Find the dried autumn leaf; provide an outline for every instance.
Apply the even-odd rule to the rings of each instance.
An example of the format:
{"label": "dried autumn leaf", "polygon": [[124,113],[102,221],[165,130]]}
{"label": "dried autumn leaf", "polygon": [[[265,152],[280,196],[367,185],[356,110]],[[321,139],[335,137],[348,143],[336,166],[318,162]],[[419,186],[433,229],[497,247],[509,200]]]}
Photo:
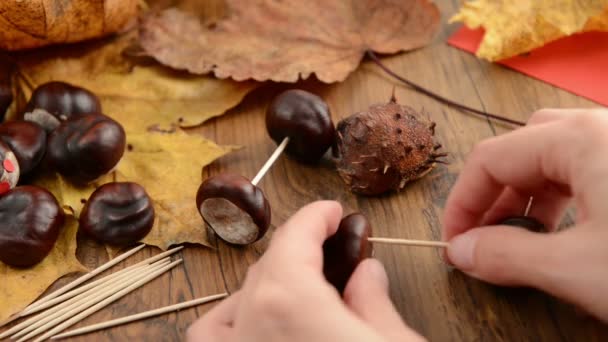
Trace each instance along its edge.
{"label": "dried autumn leaf", "polygon": [[[150,126],[163,130],[169,130],[179,126],[183,127],[196,126],[212,117],[223,114],[227,110],[240,102],[247,93],[256,88],[258,84],[251,82],[240,83],[227,80],[219,80],[212,77],[190,75],[174,71],[158,65],[134,66],[121,53],[131,42],[127,35],[119,38],[109,40],[103,44],[88,44],[77,49],[70,47],[56,49],[54,53],[41,57],[39,53],[23,54],[19,55],[19,65],[21,72],[29,76],[32,87],[51,80],[60,80],[84,87],[96,93],[101,99],[104,113],[119,121],[129,133],[146,131]],[[27,99],[32,91],[21,81],[21,91]]]}
{"label": "dried autumn leaf", "polygon": [[50,253],[42,262],[31,268],[25,269],[21,269],[13,268],[1,263],[0,264],[0,298],[2,298],[2,305],[0,305],[0,323],[11,315],[22,310],[30,303],[43,293],[55,280],[69,273],[86,271],[86,268],[76,259],[76,236],[78,229],[77,221],[70,217],[68,217],[65,225],[53,249]]}
{"label": "dried autumn leaf", "polygon": [[476,0],[464,3],[459,13],[451,18],[450,22],[464,22],[469,28],[477,28],[482,27],[486,30],[483,40],[477,52],[477,56],[491,61],[500,60],[533,50],[557,39],[577,33],[591,31],[608,31],[608,0],[593,0],[587,1],[565,0]]}
{"label": "dried autumn leaf", "polygon": [[357,1],[293,0],[226,0],[229,15],[226,19],[204,26],[196,16],[173,8],[146,16],[140,27],[140,44],[147,53],[162,63],[177,69],[184,69],[196,74],[214,73],[219,78],[230,77],[237,81],[246,80],[296,82],[300,77],[307,78],[313,73],[322,81],[328,83],[344,80],[359,64],[366,50],[371,50],[381,53],[393,53],[419,48],[429,43],[437,30],[439,23],[439,10],[430,0],[361,0]]}
{"label": "dried autumn leaf", "polygon": [[33,48],[52,44],[76,42],[92,38],[104,36],[120,30],[137,15],[137,0],[101,0],[91,1],[69,0],[2,0],[0,4],[0,48],[8,50],[16,50]]}

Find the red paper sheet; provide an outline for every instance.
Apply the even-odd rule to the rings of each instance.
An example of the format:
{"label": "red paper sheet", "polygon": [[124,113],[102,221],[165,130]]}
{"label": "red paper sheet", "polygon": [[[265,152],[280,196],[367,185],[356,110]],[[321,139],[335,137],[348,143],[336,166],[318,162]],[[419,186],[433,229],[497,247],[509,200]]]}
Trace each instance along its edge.
{"label": "red paper sheet", "polygon": [[[599,103],[608,107],[608,32],[590,32],[588,33],[578,34],[555,41],[535,50],[528,54],[503,60],[498,63],[523,73]],[[472,53],[476,51],[484,35],[483,29],[473,30],[463,27],[448,40],[449,44]]]}

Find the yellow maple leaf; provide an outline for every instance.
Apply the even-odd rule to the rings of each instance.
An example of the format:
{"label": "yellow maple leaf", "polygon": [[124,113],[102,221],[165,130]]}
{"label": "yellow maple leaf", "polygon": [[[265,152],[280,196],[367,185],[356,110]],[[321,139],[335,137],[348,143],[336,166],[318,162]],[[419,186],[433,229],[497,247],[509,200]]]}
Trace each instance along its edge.
{"label": "yellow maple leaf", "polygon": [[31,302],[39,296],[57,279],[67,274],[77,272],[86,271],[86,268],[80,263],[76,257],[76,237],[78,229],[78,222],[73,218],[68,216],[64,227],[53,249],[47,257],[40,263],[30,268],[24,269],[13,268],[0,262],[0,298],[2,298],[2,305],[0,305],[0,323],[11,315],[22,310]]}
{"label": "yellow maple leaf", "polygon": [[477,52],[477,56],[491,61],[500,60],[533,50],[557,39],[580,32],[597,31],[608,31],[608,0],[591,0],[587,1],[565,0],[474,0],[464,3],[459,13],[451,18],[450,22],[463,22],[470,28],[484,27],[485,35]]}

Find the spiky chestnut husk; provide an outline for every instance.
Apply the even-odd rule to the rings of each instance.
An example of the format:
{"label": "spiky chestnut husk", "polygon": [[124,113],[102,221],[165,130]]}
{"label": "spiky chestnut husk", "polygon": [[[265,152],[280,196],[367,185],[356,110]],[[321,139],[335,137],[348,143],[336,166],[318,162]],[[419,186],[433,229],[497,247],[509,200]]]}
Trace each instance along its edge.
{"label": "spiky chestnut husk", "polygon": [[353,192],[366,195],[378,195],[389,191],[402,189],[408,182],[421,178],[433,169],[437,162],[443,162],[438,159],[448,154],[437,152],[442,146],[434,141],[435,123],[419,121],[417,112],[413,108],[398,104],[394,95],[388,103],[372,105],[367,111],[357,113],[339,122],[337,128],[336,144],[334,148],[334,155],[337,169],[341,177]]}

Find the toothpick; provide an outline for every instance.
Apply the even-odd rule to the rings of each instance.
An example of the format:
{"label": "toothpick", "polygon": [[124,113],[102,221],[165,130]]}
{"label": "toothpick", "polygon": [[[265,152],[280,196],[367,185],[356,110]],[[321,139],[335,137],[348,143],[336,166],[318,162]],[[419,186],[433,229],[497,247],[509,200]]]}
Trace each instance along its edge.
{"label": "toothpick", "polygon": [[30,310],[39,305],[67,292],[108,269],[144,248],[146,246],[143,244],[134,248],[111,260],[92,271],[79,278],[59,289],[37,301],[28,306],[24,311]]}
{"label": "toothpick", "polygon": [[52,340],[75,336],[113,327],[152,317],[175,311],[184,309],[203,304],[220,299],[225,298],[228,294],[226,293],[204,297],[181,303],[128,316],[77,329],[51,337]]}
{"label": "toothpick", "polygon": [[138,288],[149,282],[160,275],[181,263],[182,263],[182,260],[177,260],[162,268],[122,290],[116,293],[110,297],[82,312],[78,314],[37,338],[34,342],[40,342],[77,323],[83,319],[100,310]]}
{"label": "toothpick", "polygon": [[449,244],[446,242],[439,241],[417,240],[403,239],[387,238],[371,237],[367,239],[369,242],[378,243],[392,244],[403,245],[415,246],[426,247],[435,247],[446,248]]}
{"label": "toothpick", "polygon": [[277,147],[273,153],[259,171],[251,182],[253,185],[257,185],[264,176],[279,157],[285,149],[289,141],[289,137],[285,137],[281,143]]}
{"label": "toothpick", "polygon": [[528,203],[524,212],[524,215],[522,216],[528,216],[532,206],[534,199],[534,197],[530,196]]}
{"label": "toothpick", "polygon": [[167,265],[171,261],[167,260],[163,260],[153,265],[145,266],[139,269],[135,269],[116,279],[114,284],[104,285],[98,287],[90,290],[72,299],[36,316],[29,319],[3,334],[5,334],[16,328],[20,330],[11,337],[13,339],[25,335],[22,340],[31,338],[53,327],[77,313],[106,298],[136,281],[143,278],[147,275]]}
{"label": "toothpick", "polygon": [[73,297],[89,289],[99,285],[111,279],[110,277],[117,277],[120,273],[125,272],[151,264],[175,253],[183,249],[183,246],[179,246],[142,261],[134,265],[128,267],[120,271],[81,287],[75,289],[48,301],[40,303],[28,309],[27,308],[19,314],[19,317],[23,317],[38,312],[58,303]]}

